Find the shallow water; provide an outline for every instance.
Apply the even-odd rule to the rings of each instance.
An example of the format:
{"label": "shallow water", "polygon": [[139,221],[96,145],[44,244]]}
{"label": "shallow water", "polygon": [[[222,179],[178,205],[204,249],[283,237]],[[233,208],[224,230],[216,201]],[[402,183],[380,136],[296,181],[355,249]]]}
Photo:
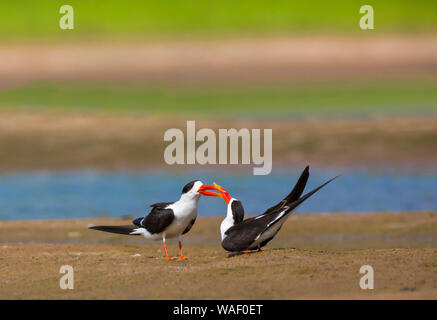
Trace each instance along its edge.
{"label": "shallow water", "polygon": [[[205,183],[211,184],[215,181],[227,189],[231,195],[243,201],[247,214],[260,213],[281,200],[293,187],[300,173],[296,171],[276,173],[265,176],[255,176],[247,174],[227,174],[212,172],[182,173],[184,174],[119,172],[113,173],[92,171],[62,172],[10,173],[0,175],[0,220],[19,219],[41,219],[99,217],[105,216],[118,217],[125,215],[134,216],[141,216],[148,212],[150,203],[177,200],[184,185],[191,180],[200,179]],[[341,177],[318,192],[300,206],[297,212],[354,212],[437,210],[437,173],[417,173],[373,172],[359,171],[343,173]],[[202,197],[199,203],[199,216],[223,215],[226,209],[224,201],[220,198]],[[305,193],[339,173],[332,171],[312,171]]]}

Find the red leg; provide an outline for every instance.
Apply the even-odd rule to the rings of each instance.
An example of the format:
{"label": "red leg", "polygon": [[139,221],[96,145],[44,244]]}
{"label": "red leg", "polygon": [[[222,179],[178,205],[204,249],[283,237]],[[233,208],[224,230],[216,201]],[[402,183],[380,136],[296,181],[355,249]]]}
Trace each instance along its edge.
{"label": "red leg", "polygon": [[244,253],[244,254],[248,254],[249,252],[248,248]]}
{"label": "red leg", "polygon": [[181,259],[190,259],[187,257],[183,256],[182,251],[182,244],[180,240],[179,241],[180,256],[179,259],[183,260]]}
{"label": "red leg", "polygon": [[258,252],[262,252],[263,250],[260,248],[258,248]]}
{"label": "red leg", "polygon": [[170,257],[168,254],[166,244],[164,239],[163,244],[163,245],[165,252],[167,261],[168,260],[174,260],[174,258]]}

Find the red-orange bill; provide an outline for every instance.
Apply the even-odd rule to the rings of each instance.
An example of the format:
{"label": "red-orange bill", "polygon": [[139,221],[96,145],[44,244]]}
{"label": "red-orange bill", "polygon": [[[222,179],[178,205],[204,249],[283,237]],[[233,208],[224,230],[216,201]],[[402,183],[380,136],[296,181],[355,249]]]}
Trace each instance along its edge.
{"label": "red-orange bill", "polygon": [[[230,203],[231,197],[227,191],[222,187],[214,183],[214,186],[208,185],[203,185],[200,187],[198,192],[204,195],[209,196],[221,197],[225,200],[228,205]],[[219,193],[212,192],[206,190],[215,190],[221,192]]]}
{"label": "red-orange bill", "polygon": [[[202,194],[203,195],[208,196],[223,197],[219,189],[215,187],[210,185],[206,185],[204,184],[199,188],[198,193]],[[209,190],[214,190],[219,191],[219,193],[208,191]]]}

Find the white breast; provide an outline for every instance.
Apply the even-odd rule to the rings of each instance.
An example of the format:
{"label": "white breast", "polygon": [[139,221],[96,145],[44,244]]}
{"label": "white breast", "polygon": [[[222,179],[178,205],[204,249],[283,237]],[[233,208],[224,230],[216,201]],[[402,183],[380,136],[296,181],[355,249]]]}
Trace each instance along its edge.
{"label": "white breast", "polygon": [[225,233],[228,229],[234,225],[234,222],[232,218],[226,217],[222,222],[220,226],[221,236],[222,241],[224,240],[226,236]]}
{"label": "white breast", "polygon": [[191,201],[180,201],[176,202],[168,207],[168,208],[173,210],[175,219],[173,221],[166,230],[166,238],[176,237],[182,234],[185,229],[186,229],[193,219],[196,219],[197,215],[197,209],[198,199],[195,199]]}

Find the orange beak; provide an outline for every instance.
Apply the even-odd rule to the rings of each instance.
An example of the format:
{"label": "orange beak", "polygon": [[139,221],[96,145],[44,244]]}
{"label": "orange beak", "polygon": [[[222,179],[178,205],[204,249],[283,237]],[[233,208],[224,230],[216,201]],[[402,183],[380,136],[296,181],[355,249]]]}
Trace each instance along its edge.
{"label": "orange beak", "polygon": [[227,204],[229,204],[229,203],[232,198],[228,192],[222,187],[214,182],[215,183],[213,183],[216,188],[220,191],[223,199],[224,199]]}
{"label": "orange beak", "polygon": [[[221,197],[224,199],[227,204],[229,204],[229,203],[232,198],[228,192],[222,187],[215,183],[214,182],[214,186],[207,185],[203,185],[200,187],[198,192],[204,195],[210,196]],[[215,190],[221,192],[219,193],[212,192],[208,191],[204,191],[207,190]]]}
{"label": "orange beak", "polygon": [[206,185],[204,184],[198,189],[198,193],[202,194],[203,195],[208,196],[223,197],[221,193],[217,193],[209,191],[206,190],[215,190],[220,192],[220,190],[219,189],[215,187],[210,185]]}

